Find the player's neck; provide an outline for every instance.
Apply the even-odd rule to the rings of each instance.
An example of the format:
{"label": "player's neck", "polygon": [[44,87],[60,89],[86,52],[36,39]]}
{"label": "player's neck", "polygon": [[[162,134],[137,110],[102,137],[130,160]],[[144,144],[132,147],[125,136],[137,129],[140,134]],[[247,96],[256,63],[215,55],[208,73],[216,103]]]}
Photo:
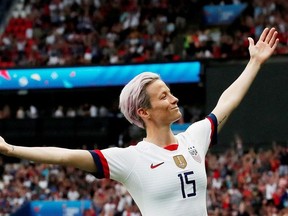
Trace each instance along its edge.
{"label": "player's neck", "polygon": [[146,130],[147,135],[145,139],[144,137],[144,141],[145,141],[156,144],[157,145],[161,147],[165,147],[172,144],[176,144],[177,142],[177,140],[174,135],[169,126],[169,129],[165,129],[163,128],[160,130]]}

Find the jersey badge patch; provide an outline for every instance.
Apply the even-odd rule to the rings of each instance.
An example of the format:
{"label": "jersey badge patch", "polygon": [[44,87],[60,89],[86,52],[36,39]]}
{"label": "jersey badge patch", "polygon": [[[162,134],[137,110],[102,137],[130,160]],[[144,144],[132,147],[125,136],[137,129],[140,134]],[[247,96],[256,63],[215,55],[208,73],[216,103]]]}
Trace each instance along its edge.
{"label": "jersey badge patch", "polygon": [[202,160],[201,159],[200,155],[199,155],[197,150],[196,150],[195,146],[191,146],[193,147],[189,147],[188,150],[192,157],[196,162],[201,163]]}
{"label": "jersey badge patch", "polygon": [[173,156],[174,161],[177,166],[182,169],[184,169],[187,165],[187,164],[186,160],[183,155],[175,155],[177,156]]}

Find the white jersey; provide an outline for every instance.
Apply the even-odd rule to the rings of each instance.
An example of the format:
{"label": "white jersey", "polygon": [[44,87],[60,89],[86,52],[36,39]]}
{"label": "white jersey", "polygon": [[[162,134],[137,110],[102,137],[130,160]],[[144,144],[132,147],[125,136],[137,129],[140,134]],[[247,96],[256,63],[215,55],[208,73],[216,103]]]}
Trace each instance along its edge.
{"label": "white jersey", "polygon": [[136,146],[132,146],[125,148],[110,148],[103,150],[98,150],[90,151],[99,171],[94,175],[98,178],[109,178],[120,182],[126,187],[138,206],[143,216],[207,216],[206,199],[206,193],[207,179],[205,165],[205,156],[211,143],[216,142],[217,134],[217,121],[215,115],[211,114],[206,118],[193,124],[185,131],[176,135],[178,144],[171,144],[164,149],[152,143],[145,141],[139,142]]}

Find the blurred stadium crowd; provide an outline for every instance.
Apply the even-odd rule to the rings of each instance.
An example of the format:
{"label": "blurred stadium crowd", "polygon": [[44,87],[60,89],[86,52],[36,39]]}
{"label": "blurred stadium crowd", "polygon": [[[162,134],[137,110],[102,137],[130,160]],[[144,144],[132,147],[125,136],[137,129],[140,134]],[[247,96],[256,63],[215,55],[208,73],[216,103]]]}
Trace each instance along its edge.
{"label": "blurred stadium crowd", "polygon": [[[18,0],[14,5],[6,26],[0,36],[0,67],[52,66],[57,65],[112,64],[202,59],[247,58],[248,36],[256,38],[265,26],[275,26],[279,32],[280,44],[275,54],[287,54],[288,28],[288,0],[254,0],[250,1],[238,0],[205,0],[201,1],[193,0],[79,0]],[[235,137],[233,146],[222,154],[209,153],[206,159],[208,182],[208,211],[210,216],[252,216],[261,215],[274,216],[287,214],[288,202],[288,149],[276,143],[269,149],[253,149],[250,143],[251,149],[244,149],[241,137]],[[92,199],[94,208],[86,211],[86,215],[103,215],[140,216],[138,208],[123,186],[111,180],[100,180],[82,171],[68,167],[35,164],[25,161],[15,164],[2,164],[0,160],[0,215],[8,215],[30,200]],[[233,26],[203,26],[201,11],[204,5],[248,3],[248,8]],[[96,108],[99,115],[109,113],[106,108],[89,107],[89,111],[80,109],[69,112],[72,118],[79,113],[89,112],[89,115],[95,115]],[[36,108],[32,106],[27,111],[20,107],[15,113],[15,117],[35,117]],[[51,117],[69,117],[67,108],[60,106],[51,112]],[[7,107],[1,111],[1,118],[11,118],[11,111]],[[197,120],[202,116],[201,110],[196,109],[195,113]]]}
{"label": "blurred stadium crowd", "polygon": [[[238,58],[247,57],[248,36],[257,38],[264,27],[275,26],[279,32],[280,45],[278,47],[276,54],[287,54],[287,27],[288,19],[287,14],[288,2],[284,0],[209,0],[202,1],[192,0],[117,0],[113,1],[91,0],[19,0],[14,4],[11,15],[3,32],[0,36],[0,67],[28,66],[102,64],[137,63],[141,62],[170,61],[215,58]],[[203,14],[202,10],[204,5],[231,4],[238,4],[247,3],[248,7],[242,15],[233,25],[206,26],[203,20]]]}
{"label": "blurred stadium crowd", "polygon": [[[2,106],[0,106],[0,119],[24,119],[31,118],[29,119],[46,118],[78,118],[85,117],[83,118],[109,117],[124,118],[123,114],[122,114],[114,102],[112,105],[103,105],[97,106],[93,104],[87,103],[82,104],[70,106],[57,105],[43,109],[36,106],[32,104],[28,105],[12,106],[12,108],[9,104],[5,104]],[[178,123],[192,123],[201,119],[204,117],[204,108],[199,105],[179,105],[182,115],[181,119],[178,120]]]}

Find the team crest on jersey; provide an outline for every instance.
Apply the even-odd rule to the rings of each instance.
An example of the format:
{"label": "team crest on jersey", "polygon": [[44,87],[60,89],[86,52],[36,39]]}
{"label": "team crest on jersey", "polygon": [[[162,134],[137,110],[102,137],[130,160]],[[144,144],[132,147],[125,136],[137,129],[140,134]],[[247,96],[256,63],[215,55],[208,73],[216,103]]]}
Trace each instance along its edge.
{"label": "team crest on jersey", "polygon": [[187,164],[186,160],[183,155],[175,155],[177,156],[173,156],[174,161],[177,166],[182,169],[184,169],[187,165]]}
{"label": "team crest on jersey", "polygon": [[191,155],[193,159],[199,163],[201,163],[201,158],[198,152],[195,147],[196,146],[191,146],[193,147],[189,147],[188,150]]}

